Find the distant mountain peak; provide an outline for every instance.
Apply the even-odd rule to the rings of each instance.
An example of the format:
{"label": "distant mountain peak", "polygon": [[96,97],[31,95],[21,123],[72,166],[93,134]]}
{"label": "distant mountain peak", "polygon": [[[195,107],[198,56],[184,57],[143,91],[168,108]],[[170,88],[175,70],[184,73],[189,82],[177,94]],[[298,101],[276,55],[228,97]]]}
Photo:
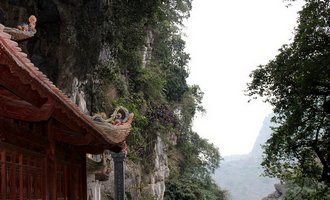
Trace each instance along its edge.
{"label": "distant mountain peak", "polygon": [[272,131],[270,127],[274,125],[271,121],[271,119],[273,116],[273,114],[269,114],[264,120],[258,136],[255,141],[254,145],[249,155],[255,157],[261,157],[263,153],[262,145],[264,145],[266,141],[270,138]]}
{"label": "distant mountain peak", "polygon": [[215,171],[214,178],[216,182],[221,188],[229,191],[232,200],[253,200],[260,199],[266,196],[273,191],[274,184],[279,182],[277,179],[260,176],[264,173],[262,167],[260,164],[262,160],[262,155],[263,151],[261,145],[265,143],[271,134],[271,130],[270,126],[272,126],[271,119],[273,115],[271,114],[264,119],[263,124],[256,139],[255,143],[252,150],[249,154],[241,155],[225,156],[223,161],[218,169]]}

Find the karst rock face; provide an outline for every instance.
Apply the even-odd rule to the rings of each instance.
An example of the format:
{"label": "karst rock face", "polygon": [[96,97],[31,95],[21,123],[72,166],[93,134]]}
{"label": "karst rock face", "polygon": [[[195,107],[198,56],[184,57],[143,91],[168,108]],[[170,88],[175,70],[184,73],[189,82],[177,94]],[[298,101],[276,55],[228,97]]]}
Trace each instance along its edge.
{"label": "karst rock face", "polygon": [[107,58],[101,56],[102,48],[102,10],[105,5],[103,1],[86,1],[74,0],[70,1],[52,0],[45,0],[41,1],[35,0],[14,1],[6,0],[0,2],[0,22],[6,26],[13,27],[22,22],[27,22],[29,15],[35,15],[37,18],[37,32],[35,36],[27,41],[20,43],[23,49],[35,65],[48,76],[48,78],[52,81],[72,99],[81,106],[86,113],[91,103],[90,91],[85,91],[90,87],[92,80],[92,74],[96,66]]}
{"label": "karst rock face", "polygon": [[[84,113],[89,114],[94,111],[93,104],[98,103],[93,96],[93,91],[98,90],[95,86],[98,81],[95,77],[95,68],[106,63],[115,63],[114,59],[111,55],[111,47],[105,42],[106,32],[103,27],[109,27],[105,20],[105,14],[111,3],[109,0],[97,0],[93,1],[79,0],[4,0],[0,2],[0,23],[9,27],[15,27],[22,22],[27,22],[29,15],[35,15],[37,18],[36,35],[28,40],[19,44],[25,53],[26,52],[33,63],[58,87],[72,99],[81,109]],[[165,187],[165,179],[169,174],[169,170],[167,164],[167,156],[164,150],[166,146],[160,138],[158,137],[154,147],[153,158],[147,162],[152,162],[150,173],[144,173],[139,164],[127,161],[125,174],[126,182],[126,196],[132,199],[139,199],[142,194],[147,192],[159,200],[163,199]],[[145,45],[141,47],[143,58],[142,64],[147,65],[152,49],[153,35],[151,30],[147,30],[148,32]],[[113,197],[113,173],[108,181],[101,183],[102,195],[106,199],[108,195]],[[109,92],[109,95],[116,96],[115,92]]]}
{"label": "karst rock face", "polygon": [[[168,160],[167,155],[165,151],[167,147],[163,140],[158,136],[154,145],[154,151],[151,159],[145,162],[151,162],[149,173],[145,173],[145,170],[141,169],[142,166],[131,161],[127,160],[125,164],[125,185],[126,197],[133,200],[144,199],[151,199],[162,200],[164,199],[165,185],[165,180],[169,175]],[[114,198],[114,190],[115,186],[113,181],[114,177],[114,170],[112,170],[109,175],[109,180],[103,181],[99,181],[98,183],[103,190],[102,195],[102,199]]]}

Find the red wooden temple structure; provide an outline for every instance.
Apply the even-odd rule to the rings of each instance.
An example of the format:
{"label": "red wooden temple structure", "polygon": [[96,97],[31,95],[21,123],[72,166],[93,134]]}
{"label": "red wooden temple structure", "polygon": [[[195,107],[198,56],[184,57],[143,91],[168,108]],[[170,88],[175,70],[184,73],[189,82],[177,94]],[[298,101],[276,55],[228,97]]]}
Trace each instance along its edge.
{"label": "red wooden temple structure", "polygon": [[9,199],[45,199],[49,200],[62,199],[86,199],[86,153],[101,153],[106,149],[116,152],[122,151],[120,143],[105,133],[86,115],[81,112],[77,106],[47,79],[45,75],[36,68],[18,46],[18,44],[10,39],[10,35],[3,32],[4,26],[0,24],[0,175],[0,200]]}

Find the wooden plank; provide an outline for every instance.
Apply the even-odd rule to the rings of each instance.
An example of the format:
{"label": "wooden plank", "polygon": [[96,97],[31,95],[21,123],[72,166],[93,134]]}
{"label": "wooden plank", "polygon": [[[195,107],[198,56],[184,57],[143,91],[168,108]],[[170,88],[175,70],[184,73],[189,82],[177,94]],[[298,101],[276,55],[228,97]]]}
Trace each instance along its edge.
{"label": "wooden plank", "polygon": [[63,131],[57,129],[56,132],[55,136],[54,134],[54,138],[56,141],[60,141],[63,142],[67,144],[76,145],[89,145],[92,140],[92,136],[88,134],[84,136],[72,136],[67,134],[69,133],[61,132]]}
{"label": "wooden plank", "polygon": [[48,178],[49,190],[49,200],[56,200],[56,180],[57,176],[56,165],[56,140],[54,139],[55,133],[53,129],[53,120],[50,120],[47,126],[47,128],[49,144],[47,152],[48,165],[47,169],[49,170],[47,174]]}
{"label": "wooden plank", "polygon": [[48,159],[46,156],[43,161],[43,181],[42,196],[44,200],[46,200],[48,197],[49,190],[48,187],[49,189],[48,180]]}
{"label": "wooden plank", "polygon": [[69,188],[69,177],[68,168],[67,164],[64,164],[64,200],[68,200]]}
{"label": "wooden plank", "polygon": [[7,189],[6,188],[7,184],[6,169],[7,165],[6,167],[6,150],[2,149],[1,154],[1,166],[2,164],[1,169],[1,194],[2,194],[1,196],[3,200],[7,199],[6,198]]}
{"label": "wooden plank", "polygon": [[[1,67],[0,70],[0,85],[4,86],[6,88],[19,97],[25,100],[33,105],[37,107],[41,107],[46,101],[47,103],[47,98],[41,97],[41,96],[36,90],[32,89],[32,85],[22,83],[22,82],[18,77],[13,75],[13,74],[8,67]],[[30,80],[24,80],[27,82],[31,81],[31,77]]]}
{"label": "wooden plank", "polygon": [[[40,159],[45,155],[42,152],[34,151],[30,149],[27,149],[26,146],[19,146],[4,142],[5,141],[0,141],[0,147],[6,150],[6,152],[14,151],[18,151],[22,153],[24,154],[22,155],[30,155],[38,158]],[[0,130],[1,130],[1,126],[0,125]],[[1,119],[0,121],[1,123]],[[1,134],[1,131],[0,132]]]}
{"label": "wooden plank", "polygon": [[[33,105],[37,107],[41,107],[43,104],[47,102],[47,98],[45,98],[41,97],[39,93],[35,90],[33,90],[31,85],[24,84],[18,77],[13,75],[10,71],[8,67],[1,67],[0,74],[0,85],[4,86],[6,88],[19,97],[25,100]],[[25,80],[28,81],[30,80]]]}
{"label": "wooden plank", "polygon": [[45,146],[48,145],[48,141],[39,136],[35,133],[23,127],[20,127],[14,124],[12,124],[7,121],[0,120],[0,135],[4,136],[3,140],[9,143],[14,144],[17,146],[23,146],[28,147],[35,146],[35,148],[40,149],[44,149]]}
{"label": "wooden plank", "polygon": [[[1,174],[0,178],[1,184],[0,199],[19,199],[23,200],[28,199],[44,199],[43,185],[44,173],[41,173],[44,169],[42,161],[44,157],[44,155],[27,150],[25,150],[19,147],[1,142],[0,141],[1,165]],[[2,198],[4,193],[5,198]],[[7,157],[3,154],[7,154]],[[4,165],[7,168],[3,168]]]}
{"label": "wooden plank", "polygon": [[[31,195],[32,197],[31,192],[32,192],[31,189],[32,182],[30,178],[31,177],[30,172],[30,168],[28,167],[26,167],[26,171],[27,183],[27,199],[31,199]],[[27,160],[27,166],[30,166],[31,165],[30,156],[26,156]]]}
{"label": "wooden plank", "polygon": [[19,198],[20,200],[24,200],[24,190],[23,179],[24,181],[23,172],[23,154],[21,153],[19,153]]}
{"label": "wooden plank", "polygon": [[41,121],[45,121],[49,119],[52,112],[54,108],[54,104],[50,101],[45,102],[40,108],[36,107],[25,101],[17,99],[12,98],[4,95],[0,95],[0,116],[15,119],[34,122]]}
{"label": "wooden plank", "polygon": [[12,152],[11,153],[11,163],[9,164],[10,168],[10,183],[11,183],[10,187],[11,195],[10,193],[11,199],[16,199],[16,162],[15,164],[16,158],[16,152],[14,151]]}
{"label": "wooden plank", "polygon": [[93,154],[102,154],[106,148],[114,152],[120,152],[122,148],[121,149],[120,145],[110,145],[99,143],[98,145],[96,142],[96,144],[85,146],[77,146],[74,148],[78,151]]}
{"label": "wooden plank", "polygon": [[64,113],[62,109],[58,108],[55,108],[52,114],[52,117],[57,121],[54,121],[54,127],[56,127],[55,123],[65,125],[70,130],[74,132],[80,133],[84,132],[84,131],[83,127],[79,125],[77,121],[74,120],[74,118],[70,118],[68,115],[68,113]]}

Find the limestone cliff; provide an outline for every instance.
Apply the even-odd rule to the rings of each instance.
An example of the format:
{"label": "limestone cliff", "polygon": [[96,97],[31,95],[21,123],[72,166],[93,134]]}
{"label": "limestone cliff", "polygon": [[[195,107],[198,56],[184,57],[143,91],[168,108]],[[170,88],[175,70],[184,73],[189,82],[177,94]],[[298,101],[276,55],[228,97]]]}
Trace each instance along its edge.
{"label": "limestone cliff", "polygon": [[37,34],[27,42],[21,44],[34,64],[40,68],[54,83],[77,103],[88,107],[83,108],[84,111],[91,110],[92,98],[92,92],[86,90],[91,89],[93,80],[92,74],[97,64],[108,58],[101,57],[102,49],[102,14],[101,9],[104,8],[106,1],[100,1],[86,2],[78,0],[65,1],[57,0],[49,0],[39,1],[35,0],[17,1],[13,1],[5,0],[0,3],[2,23],[7,26],[15,28],[18,23],[25,22],[29,15],[33,14],[37,16]]}

